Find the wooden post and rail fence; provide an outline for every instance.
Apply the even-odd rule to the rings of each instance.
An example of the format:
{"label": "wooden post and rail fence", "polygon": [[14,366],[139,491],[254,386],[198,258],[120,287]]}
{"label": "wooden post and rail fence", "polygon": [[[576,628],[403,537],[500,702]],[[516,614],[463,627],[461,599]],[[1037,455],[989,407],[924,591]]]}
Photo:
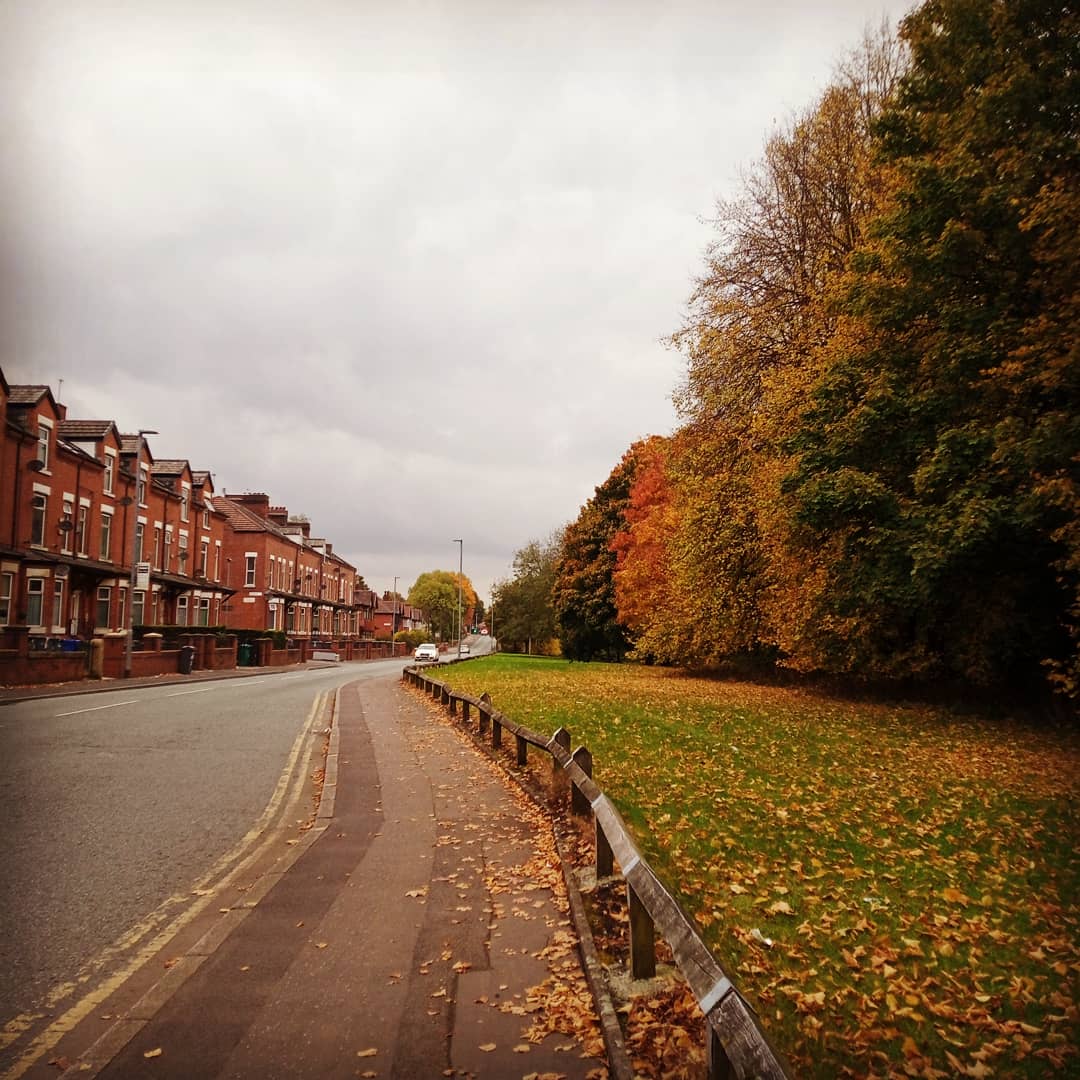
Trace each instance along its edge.
{"label": "wooden post and rail fence", "polygon": [[597,881],[612,876],[616,864],[626,885],[629,911],[629,965],[632,978],[652,978],[656,971],[655,941],[658,932],[671,947],[676,964],[697,1000],[706,1021],[709,1080],[764,1078],[768,1080],[791,1080],[788,1068],[765,1034],[754,1011],[700,937],[693,922],[655,874],[637,846],[616,807],[592,779],[592,756],[584,746],[570,752],[571,734],[562,727],[549,738],[513,721],[494,708],[488,694],[479,698],[453,690],[432,675],[429,668],[409,666],[404,669],[402,680],[429,694],[465,725],[471,725],[475,709],[478,735],[489,737],[493,749],[502,747],[504,731],[515,738],[516,764],[526,765],[529,746],[552,756],[553,769],[569,779],[571,811],[579,816],[594,818]]}

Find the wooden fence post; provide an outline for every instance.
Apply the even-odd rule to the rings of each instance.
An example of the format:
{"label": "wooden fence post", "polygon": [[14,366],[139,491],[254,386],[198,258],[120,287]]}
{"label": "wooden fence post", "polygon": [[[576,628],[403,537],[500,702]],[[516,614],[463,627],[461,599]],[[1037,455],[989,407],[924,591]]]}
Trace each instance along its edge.
{"label": "wooden fence post", "polygon": [[502,725],[495,715],[491,715],[492,733],[492,747],[496,749],[501,748],[502,742]]}
{"label": "wooden fence post", "polygon": [[466,699],[461,699],[462,719],[462,723],[467,726],[470,721],[470,713],[471,703]]}
{"label": "wooden fence post", "polygon": [[519,766],[525,766],[527,763],[527,750],[528,744],[525,738],[516,734],[516,764]]}
{"label": "wooden fence post", "polygon": [[[576,784],[571,784],[571,811],[580,816],[587,816],[591,811],[591,807],[586,797],[579,789]],[[593,768],[593,761],[591,753],[586,747],[580,746],[572,753],[573,760],[588,777],[592,778]]]}
{"label": "wooden fence post", "polygon": [[444,684],[440,689],[439,695],[440,699],[440,704],[444,707],[448,707],[451,700],[449,688]]}
{"label": "wooden fence post", "polygon": [[[570,753],[571,739],[570,732],[564,727],[560,727],[552,737],[552,741],[556,743],[564,749],[568,754]],[[552,759],[553,765],[553,772],[558,773],[562,767],[557,758],[553,755]]]}
{"label": "wooden fence post", "polygon": [[653,919],[628,880],[627,885],[629,916],[631,975],[634,979],[653,978],[656,973],[655,940],[655,929]]}
{"label": "wooden fence post", "polygon": [[[490,720],[489,713],[483,709],[479,709],[479,732],[481,736],[487,733]],[[491,698],[489,692],[484,692],[479,700],[490,708],[491,702]]]}
{"label": "wooden fence post", "polygon": [[452,718],[457,716],[458,699],[454,695],[449,695],[448,705],[449,709],[449,713]]}

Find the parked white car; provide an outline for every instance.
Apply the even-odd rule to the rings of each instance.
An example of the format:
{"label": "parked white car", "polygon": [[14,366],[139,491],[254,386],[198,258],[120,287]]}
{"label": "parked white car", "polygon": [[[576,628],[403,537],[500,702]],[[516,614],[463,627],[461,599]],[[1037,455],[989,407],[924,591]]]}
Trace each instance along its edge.
{"label": "parked white car", "polygon": [[436,643],[422,643],[414,650],[414,660],[418,662],[432,661],[437,662],[439,659],[439,651]]}

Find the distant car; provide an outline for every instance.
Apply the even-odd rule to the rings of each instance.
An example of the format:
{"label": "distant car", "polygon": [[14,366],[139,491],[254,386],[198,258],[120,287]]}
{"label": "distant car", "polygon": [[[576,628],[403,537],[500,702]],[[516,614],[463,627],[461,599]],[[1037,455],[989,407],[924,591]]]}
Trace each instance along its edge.
{"label": "distant car", "polygon": [[437,645],[433,643],[425,643],[418,645],[414,652],[414,660],[418,662],[439,660],[439,651]]}
{"label": "distant car", "polygon": [[462,642],[459,646],[459,655],[470,655],[470,646],[466,643]]}

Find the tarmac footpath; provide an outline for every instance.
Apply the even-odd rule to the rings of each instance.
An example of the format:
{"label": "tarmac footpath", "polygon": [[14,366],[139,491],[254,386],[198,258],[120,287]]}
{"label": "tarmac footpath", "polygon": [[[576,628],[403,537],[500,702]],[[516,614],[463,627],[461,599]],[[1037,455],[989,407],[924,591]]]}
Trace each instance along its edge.
{"label": "tarmac footpath", "polygon": [[218,1078],[462,1078],[599,1080],[607,1075],[599,1028],[583,974],[550,830],[538,811],[491,762],[392,675],[347,684],[339,693],[317,836],[183,978],[167,971],[161,987],[143,996],[139,1021],[128,1041],[102,1039],[70,1061],[63,1078],[186,1080]]}

